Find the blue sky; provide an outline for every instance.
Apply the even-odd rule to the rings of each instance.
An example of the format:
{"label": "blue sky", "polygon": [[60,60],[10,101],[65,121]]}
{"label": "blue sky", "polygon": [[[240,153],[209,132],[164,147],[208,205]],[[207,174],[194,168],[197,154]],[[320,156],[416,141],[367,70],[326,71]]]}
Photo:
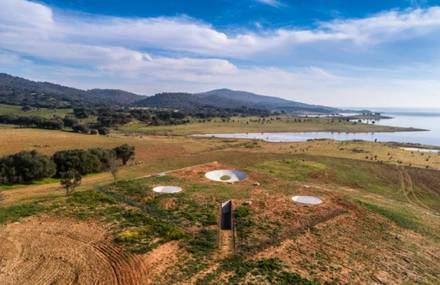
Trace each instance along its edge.
{"label": "blue sky", "polygon": [[41,2],[54,7],[93,14],[126,17],[158,17],[162,16],[173,17],[184,15],[210,23],[216,28],[225,30],[241,28],[254,29],[257,22],[268,28],[295,27],[314,27],[318,21],[328,21],[337,18],[352,18],[365,17],[379,12],[396,9],[418,8],[427,7],[440,3],[440,1],[413,1],[381,0],[359,1],[347,0],[343,1],[325,0],[263,0],[259,1],[253,0],[231,0],[209,1],[204,0],[146,1],[106,0],[107,1],[91,0],[46,0]]}
{"label": "blue sky", "polygon": [[440,107],[440,1],[376,0],[369,1],[243,0],[204,1],[200,0],[159,1],[99,0],[46,0],[42,1],[0,0],[0,71],[37,80],[45,80],[83,88],[118,88],[148,95],[164,91],[180,91],[197,92],[217,88],[239,89],[311,103],[339,106],[386,107]]}

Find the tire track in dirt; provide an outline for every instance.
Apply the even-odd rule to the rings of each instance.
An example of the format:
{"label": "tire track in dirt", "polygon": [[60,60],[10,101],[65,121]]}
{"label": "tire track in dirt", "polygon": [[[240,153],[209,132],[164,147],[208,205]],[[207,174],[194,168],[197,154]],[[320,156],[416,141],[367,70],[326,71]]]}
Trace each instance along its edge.
{"label": "tire track in dirt", "polygon": [[114,285],[125,284],[129,285],[154,284],[152,277],[161,277],[156,274],[161,274],[174,264],[171,260],[176,256],[178,249],[178,243],[168,243],[160,246],[148,254],[134,256],[127,253],[120,247],[112,243],[107,237],[104,229],[96,223],[88,222],[80,222],[43,217],[26,219],[21,223],[8,224],[0,227],[0,285],[25,284],[40,285],[47,284],[97,284]]}
{"label": "tire track in dirt", "polygon": [[398,167],[399,174],[401,187],[400,188],[406,199],[410,204],[424,209],[428,211],[427,213],[434,216],[440,216],[440,215],[436,213],[436,211],[427,205],[422,201],[420,199],[417,195],[415,189],[413,180],[411,176],[406,170],[404,167]]}

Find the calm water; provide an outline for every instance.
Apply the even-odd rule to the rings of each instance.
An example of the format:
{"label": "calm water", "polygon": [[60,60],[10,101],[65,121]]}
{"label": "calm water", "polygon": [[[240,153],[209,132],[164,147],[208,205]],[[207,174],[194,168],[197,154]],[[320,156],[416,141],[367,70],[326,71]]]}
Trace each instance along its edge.
{"label": "calm water", "polygon": [[440,110],[429,110],[379,109],[373,109],[373,111],[379,111],[386,115],[393,117],[393,119],[381,120],[375,124],[402,127],[411,127],[425,129],[430,131],[410,132],[380,133],[381,132],[371,133],[349,133],[327,132],[284,133],[245,133],[223,134],[216,134],[202,135],[208,137],[258,139],[273,142],[285,142],[304,141],[310,139],[317,139],[352,140],[365,140],[372,141],[376,140],[386,142],[391,141],[405,143],[416,143],[428,145],[440,146]]}

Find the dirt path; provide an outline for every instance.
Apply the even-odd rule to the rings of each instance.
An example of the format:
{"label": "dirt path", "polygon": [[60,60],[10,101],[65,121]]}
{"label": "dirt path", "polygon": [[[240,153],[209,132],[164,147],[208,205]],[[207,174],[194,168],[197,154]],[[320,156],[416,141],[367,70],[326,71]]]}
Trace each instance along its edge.
{"label": "dirt path", "polygon": [[220,258],[224,258],[230,256],[235,253],[234,252],[234,246],[233,231],[231,230],[220,230],[219,252],[219,256]]}
{"label": "dirt path", "polygon": [[170,243],[162,245],[146,255],[134,256],[125,253],[123,249],[112,243],[106,236],[105,230],[96,223],[88,222],[79,222],[71,220],[44,217],[27,219],[20,223],[9,224],[0,227],[0,284],[8,285],[17,284],[103,284],[107,285],[120,284],[136,285],[145,284],[155,284],[154,280],[175,263],[178,247],[177,243]]}

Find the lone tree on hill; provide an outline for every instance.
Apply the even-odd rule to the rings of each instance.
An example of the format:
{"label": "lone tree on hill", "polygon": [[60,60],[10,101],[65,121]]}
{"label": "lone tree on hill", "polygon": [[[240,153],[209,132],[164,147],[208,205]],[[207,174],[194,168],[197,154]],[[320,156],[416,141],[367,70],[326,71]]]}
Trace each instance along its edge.
{"label": "lone tree on hill", "polygon": [[125,144],[114,148],[114,149],[116,156],[119,159],[121,159],[123,165],[126,165],[128,161],[134,157],[135,153],[135,148],[136,147]]}
{"label": "lone tree on hill", "polygon": [[80,173],[78,171],[74,170],[70,170],[66,172],[65,172],[60,175],[61,177],[61,182],[60,180],[61,185],[65,188],[66,192],[66,196],[67,196],[73,193],[76,187],[78,187],[81,183],[82,178]]}
{"label": "lone tree on hill", "polygon": [[108,168],[113,177],[115,183],[117,180],[117,175],[119,171],[120,162],[117,159],[115,154],[112,154],[108,162]]}

